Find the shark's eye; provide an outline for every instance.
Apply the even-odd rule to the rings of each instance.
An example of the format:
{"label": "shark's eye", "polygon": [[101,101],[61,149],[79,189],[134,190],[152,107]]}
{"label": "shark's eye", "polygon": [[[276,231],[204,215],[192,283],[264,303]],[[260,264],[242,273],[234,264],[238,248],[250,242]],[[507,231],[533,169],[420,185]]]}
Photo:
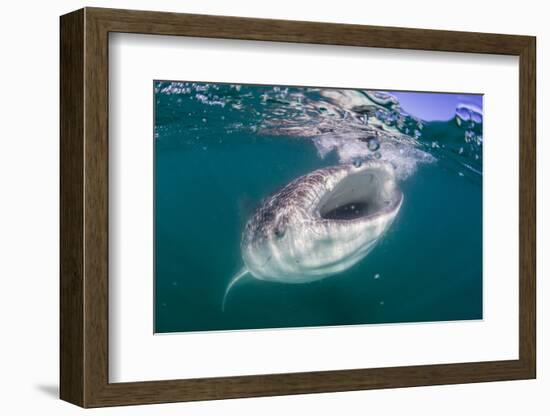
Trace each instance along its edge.
{"label": "shark's eye", "polygon": [[284,226],[278,224],[275,228],[274,231],[274,235],[279,239],[283,237],[286,231],[286,230],[284,227]]}

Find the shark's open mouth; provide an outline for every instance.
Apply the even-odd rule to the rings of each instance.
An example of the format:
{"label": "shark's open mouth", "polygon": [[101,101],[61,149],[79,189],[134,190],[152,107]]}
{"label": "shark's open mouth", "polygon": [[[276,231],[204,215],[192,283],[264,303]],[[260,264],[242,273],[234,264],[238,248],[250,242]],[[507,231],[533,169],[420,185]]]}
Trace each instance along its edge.
{"label": "shark's open mouth", "polygon": [[329,220],[341,220],[346,221],[379,215],[395,209],[401,198],[401,192],[395,187],[394,176],[385,167],[377,166],[350,174],[340,181],[331,192],[320,199],[318,206],[318,213],[321,218]]}

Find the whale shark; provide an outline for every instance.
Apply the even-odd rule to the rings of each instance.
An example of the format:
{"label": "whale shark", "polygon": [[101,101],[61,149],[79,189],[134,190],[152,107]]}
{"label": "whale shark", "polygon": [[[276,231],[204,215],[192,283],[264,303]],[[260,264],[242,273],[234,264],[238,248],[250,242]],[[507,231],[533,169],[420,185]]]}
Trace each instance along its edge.
{"label": "whale shark", "polygon": [[387,162],[378,160],[364,160],[319,169],[297,178],[264,200],[246,223],[241,240],[241,252],[244,266],[227,284],[222,303],[224,311],[227,297],[232,287],[246,276],[265,281],[295,284],[311,282],[335,275],[350,268],[368,255],[391,225],[403,204],[403,195],[397,185],[394,166]]}

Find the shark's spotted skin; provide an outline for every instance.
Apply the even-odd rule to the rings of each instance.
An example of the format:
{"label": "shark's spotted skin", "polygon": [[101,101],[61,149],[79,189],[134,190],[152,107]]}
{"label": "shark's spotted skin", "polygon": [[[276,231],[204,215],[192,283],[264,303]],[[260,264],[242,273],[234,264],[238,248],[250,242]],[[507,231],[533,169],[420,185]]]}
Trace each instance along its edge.
{"label": "shark's spotted skin", "polygon": [[287,283],[303,283],[321,279],[348,269],[366,256],[391,224],[399,211],[403,200],[402,192],[396,186],[394,169],[389,163],[371,160],[360,163],[346,164],[320,169],[296,179],[277,192],[266,198],[247,223],[242,237],[241,246],[244,267],[228,285],[225,296],[236,282],[248,273],[257,279]]}
{"label": "shark's spotted skin", "polygon": [[342,174],[342,167],[331,167],[325,169],[312,172],[293,181],[277,192],[264,199],[252,218],[247,222],[242,241],[242,249],[250,245],[257,245],[261,244],[274,235],[281,238],[289,226],[304,226],[311,222],[310,209],[319,198],[326,184],[330,179]]}
{"label": "shark's spotted skin", "polygon": [[[395,185],[393,169],[389,164],[375,161],[358,164],[348,164],[320,169],[296,179],[274,194],[266,198],[247,224],[244,231],[241,246],[244,263],[251,274],[258,279],[294,283],[299,283],[319,279],[347,269],[367,254],[394,219],[401,205],[402,195]],[[351,211],[356,210],[356,215]]]}

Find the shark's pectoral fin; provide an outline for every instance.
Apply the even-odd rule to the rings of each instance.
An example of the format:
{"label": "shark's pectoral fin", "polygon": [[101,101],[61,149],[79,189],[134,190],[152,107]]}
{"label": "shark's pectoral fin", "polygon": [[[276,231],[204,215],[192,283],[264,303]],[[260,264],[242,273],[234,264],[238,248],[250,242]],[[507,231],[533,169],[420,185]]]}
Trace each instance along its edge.
{"label": "shark's pectoral fin", "polygon": [[224,311],[227,297],[232,287],[239,281],[249,273],[249,270],[245,267],[243,267],[231,280],[227,286],[223,297],[222,304],[222,311]]}

